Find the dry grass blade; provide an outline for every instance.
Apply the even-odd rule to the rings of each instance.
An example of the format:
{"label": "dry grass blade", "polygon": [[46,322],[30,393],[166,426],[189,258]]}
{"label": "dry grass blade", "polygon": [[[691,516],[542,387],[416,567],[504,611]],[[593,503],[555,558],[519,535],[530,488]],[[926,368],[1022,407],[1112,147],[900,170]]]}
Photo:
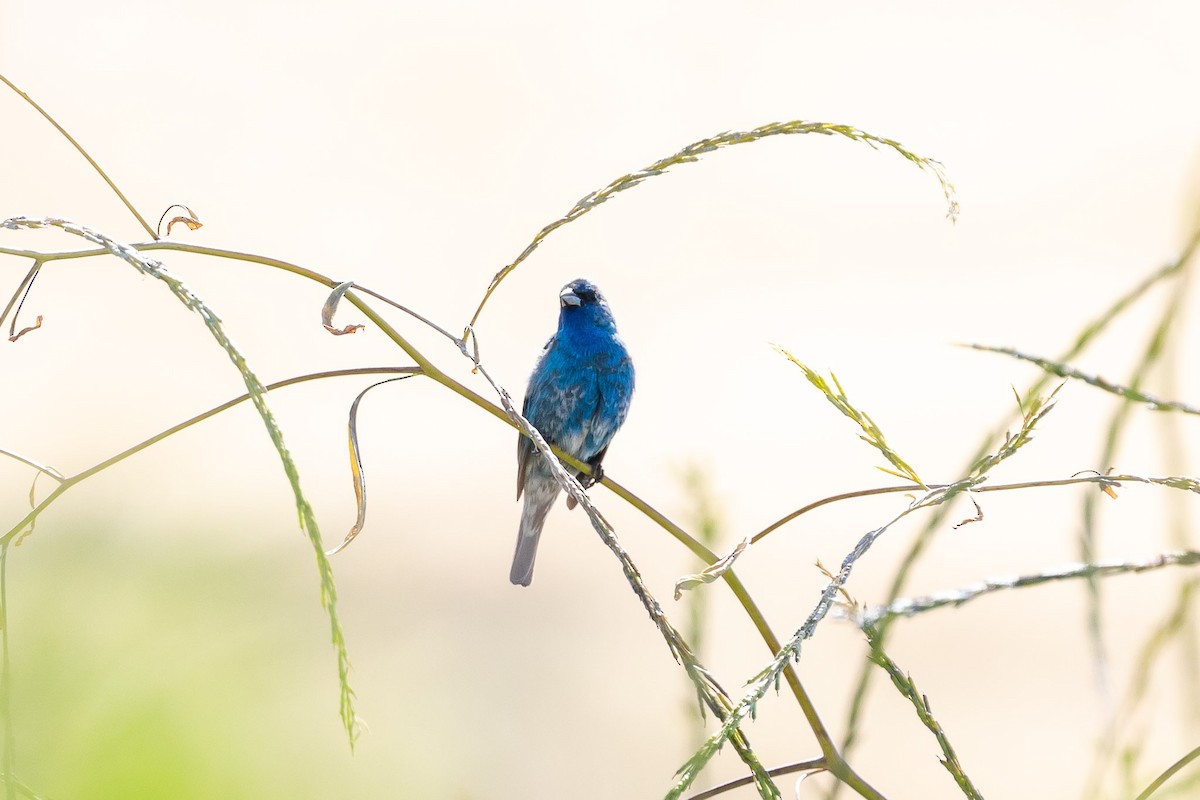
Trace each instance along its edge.
{"label": "dry grass blade", "polygon": [[623,191],[633,188],[649,178],[664,174],[672,167],[698,161],[701,156],[734,145],[744,144],[779,135],[816,134],[843,137],[866,144],[876,149],[881,146],[891,149],[921,169],[930,171],[937,179],[945,197],[948,217],[953,221],[957,218],[959,208],[954,187],[949,181],[940,162],[918,155],[894,140],[874,135],[849,125],[798,120],[770,123],[747,131],[722,133],[691,143],[679,151],[644,168],[617,178],[601,189],[589,193],[579,200],[565,215],[542,228],[515,260],[499,271],[493,278],[463,334],[464,341],[477,322],[488,300],[502,281],[539,247],[548,236],[560,227],[574,221]]}
{"label": "dry grass blade", "polygon": [[44,262],[36,260],[13,294],[0,317],[0,323],[12,313],[12,318],[9,330],[9,341],[13,343],[30,330],[40,328],[42,321],[42,315],[38,316],[34,326],[25,328],[19,332],[15,331],[20,312],[36,278]]}
{"label": "dry grass blade", "polygon": [[357,395],[351,405],[348,417],[348,439],[351,473],[356,502],[356,520],[340,544],[326,552],[326,556],[333,556],[345,549],[361,532],[365,526],[366,506],[366,485],[357,430],[357,418],[360,402],[369,391],[381,385],[414,377],[414,373],[378,382],[369,386]]}

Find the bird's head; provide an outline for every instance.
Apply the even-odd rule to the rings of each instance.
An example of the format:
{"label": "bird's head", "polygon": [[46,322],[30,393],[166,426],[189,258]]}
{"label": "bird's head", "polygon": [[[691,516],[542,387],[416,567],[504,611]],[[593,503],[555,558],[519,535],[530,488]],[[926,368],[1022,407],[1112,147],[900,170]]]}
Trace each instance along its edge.
{"label": "bird's head", "polygon": [[599,306],[607,309],[607,302],[597,287],[585,279],[580,278],[564,286],[559,295],[561,308],[565,311],[574,308],[583,308],[589,306]]}
{"label": "bird's head", "polygon": [[559,294],[560,306],[560,327],[577,331],[596,330],[615,332],[616,328],[609,306],[604,296],[594,284],[585,279],[577,279],[563,287]]}

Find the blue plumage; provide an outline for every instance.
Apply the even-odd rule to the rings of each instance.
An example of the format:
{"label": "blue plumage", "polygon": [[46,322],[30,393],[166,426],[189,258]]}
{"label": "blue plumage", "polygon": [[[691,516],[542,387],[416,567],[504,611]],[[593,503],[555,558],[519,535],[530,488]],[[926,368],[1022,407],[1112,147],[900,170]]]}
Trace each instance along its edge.
{"label": "blue plumage", "polygon": [[[618,335],[608,303],[594,284],[580,278],[561,289],[558,331],[547,343],[531,375],[522,412],[547,441],[593,468],[593,476],[579,476],[585,487],[599,479],[601,462],[613,437],[626,418],[634,387],[634,367],[624,344]],[[544,459],[528,438],[520,435],[518,443],[517,497],[526,496],[510,578],[513,584],[530,585],[538,542],[547,513],[561,491]],[[568,496],[569,509],[576,503]]]}

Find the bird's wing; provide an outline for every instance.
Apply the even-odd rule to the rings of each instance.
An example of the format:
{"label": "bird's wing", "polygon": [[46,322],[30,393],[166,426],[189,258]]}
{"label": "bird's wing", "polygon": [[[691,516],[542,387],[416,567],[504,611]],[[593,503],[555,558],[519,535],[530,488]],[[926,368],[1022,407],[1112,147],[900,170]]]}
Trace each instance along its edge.
{"label": "bird's wing", "polygon": [[[541,415],[541,408],[545,403],[536,401],[535,397],[545,399],[549,389],[549,373],[547,359],[552,350],[556,337],[552,335],[546,342],[530,377],[522,407],[522,416],[528,420],[550,441],[548,432],[543,429],[543,424],[532,418]],[[527,462],[536,449],[532,441],[522,433],[518,433],[517,464],[517,499],[520,499],[525,487]]]}
{"label": "bird's wing", "polygon": [[587,438],[582,450],[581,457],[594,467],[599,465],[615,433],[624,423],[628,413],[634,386],[634,375],[632,363],[626,355],[614,369],[605,372],[597,383],[596,404],[587,425]]}
{"label": "bird's wing", "polygon": [[[522,433],[518,432],[517,462],[517,500],[521,497],[525,484],[525,466],[529,456],[534,447],[532,441]],[[527,420],[530,403],[528,390],[522,408],[522,414]]]}

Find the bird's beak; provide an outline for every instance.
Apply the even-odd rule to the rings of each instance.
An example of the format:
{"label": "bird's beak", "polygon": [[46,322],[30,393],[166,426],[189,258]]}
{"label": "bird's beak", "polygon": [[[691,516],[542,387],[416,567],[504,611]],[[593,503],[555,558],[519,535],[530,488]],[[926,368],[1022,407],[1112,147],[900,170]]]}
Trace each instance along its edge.
{"label": "bird's beak", "polygon": [[560,305],[563,307],[571,306],[578,307],[582,305],[581,299],[569,288],[563,290],[560,294]]}

